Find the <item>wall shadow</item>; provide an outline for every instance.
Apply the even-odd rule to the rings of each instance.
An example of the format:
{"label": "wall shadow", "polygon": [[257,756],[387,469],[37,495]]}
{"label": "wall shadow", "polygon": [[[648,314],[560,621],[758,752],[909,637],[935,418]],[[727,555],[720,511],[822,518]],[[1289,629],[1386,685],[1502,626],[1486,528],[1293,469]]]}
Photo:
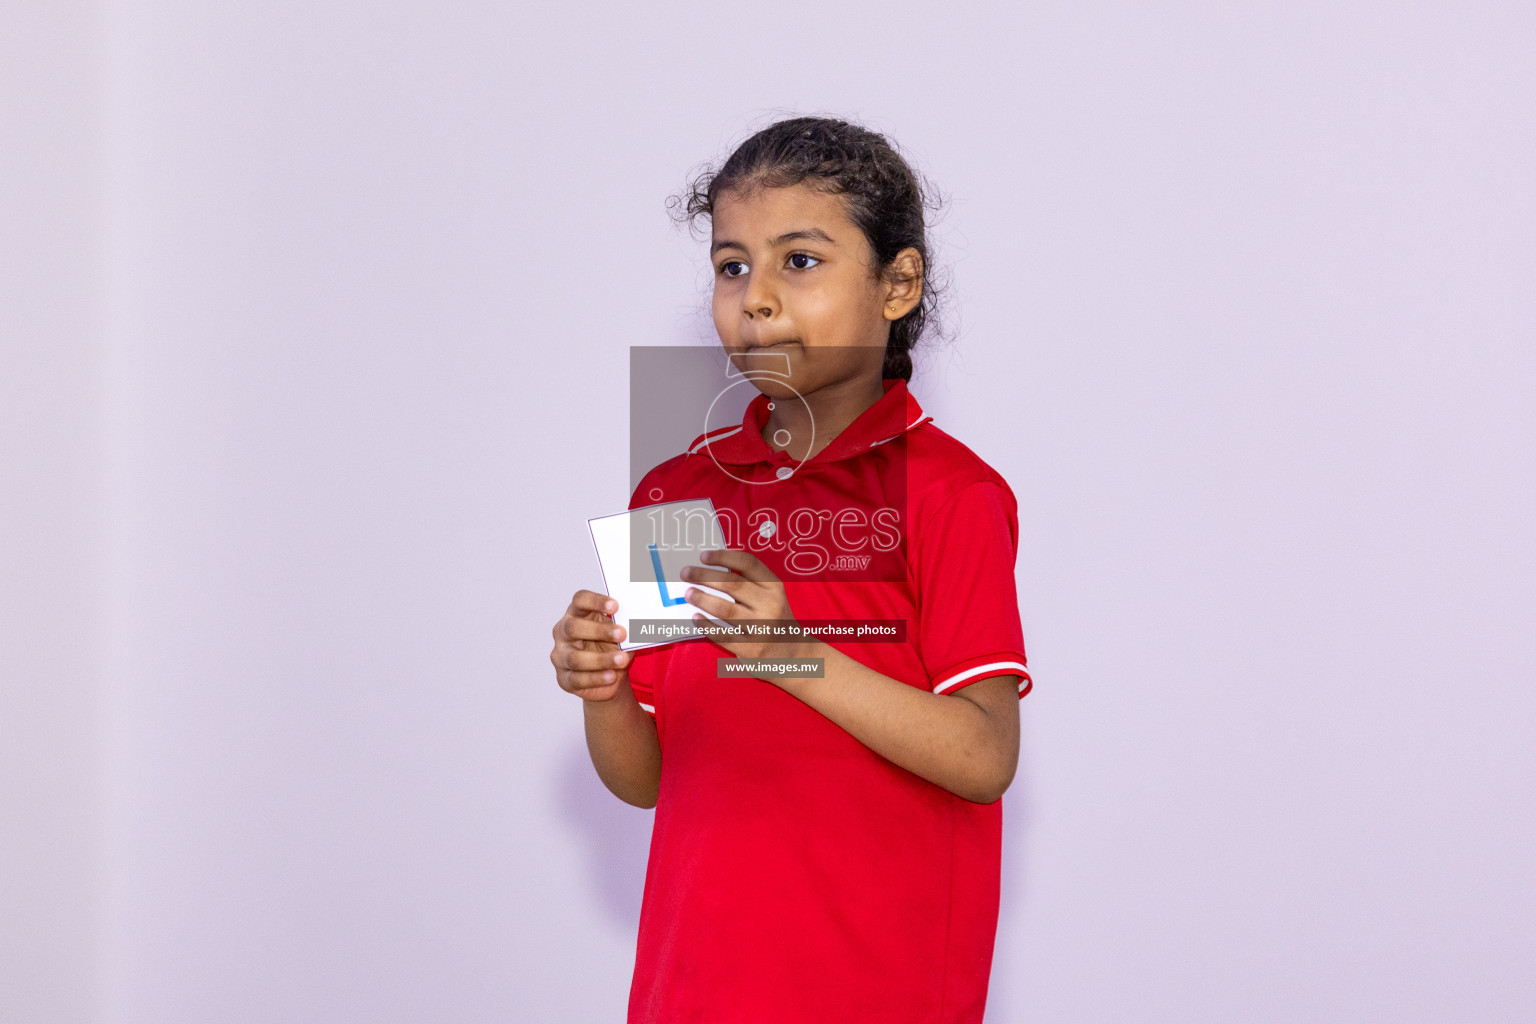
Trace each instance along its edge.
{"label": "wall shadow", "polygon": [[1003,798],[1002,869],[998,931],[987,1003],[987,1021],[1011,1019],[1026,1001],[1019,966],[1029,962],[1032,954],[1023,945],[1022,922],[1027,914],[1032,881],[1027,860],[1029,838],[1034,821],[1036,787],[1031,756],[1029,717],[1027,712],[1021,725],[1021,758],[1015,779]]}
{"label": "wall shadow", "polygon": [[608,791],[595,772],[584,744],[573,745],[562,759],[557,789],[557,804],[562,817],[584,840],[588,879],[607,917],[633,934],[637,933],[654,812],[627,805]]}

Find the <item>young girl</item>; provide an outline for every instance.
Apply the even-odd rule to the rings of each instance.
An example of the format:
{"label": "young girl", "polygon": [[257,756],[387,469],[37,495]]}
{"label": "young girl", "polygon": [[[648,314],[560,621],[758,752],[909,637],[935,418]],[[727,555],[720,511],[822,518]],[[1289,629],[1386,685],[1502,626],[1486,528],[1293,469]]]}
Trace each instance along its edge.
{"label": "young girl", "polygon": [[[853,1022],[955,1024],[982,1020],[998,913],[1002,795],[1016,773],[1019,698],[1029,687],[1013,577],[1017,541],[1016,500],[1005,481],[964,446],[932,425],[908,391],[910,352],[931,309],[923,194],[915,174],[882,136],[839,120],[796,117],[757,132],[686,196],[684,214],[711,220],[715,328],[735,365],[777,360],[787,373],[751,375],[759,391],[740,426],[710,432],[642,479],[630,507],[708,496],[728,524],[727,550],[707,553],[683,578],[730,594],[735,604],[689,587],[686,599],[714,620],[863,624],[881,640],[858,643],[849,631],[785,640],[735,634],[622,653],[612,598],[581,590],[555,627],[552,657],[560,687],[583,698],[587,744],[598,775],[621,800],[656,811],[629,1009],[629,1022]],[[720,659],[808,659],[797,675],[734,675]]]}

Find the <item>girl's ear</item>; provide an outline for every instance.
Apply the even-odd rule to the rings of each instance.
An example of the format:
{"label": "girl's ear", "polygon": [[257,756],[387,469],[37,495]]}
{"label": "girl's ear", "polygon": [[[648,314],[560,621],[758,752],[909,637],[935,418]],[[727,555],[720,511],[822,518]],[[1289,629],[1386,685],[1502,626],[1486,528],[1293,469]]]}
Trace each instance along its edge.
{"label": "girl's ear", "polygon": [[901,250],[885,269],[883,276],[886,288],[883,312],[884,318],[889,321],[896,321],[907,315],[921,300],[923,283],[923,269],[922,258],[916,249],[911,247]]}

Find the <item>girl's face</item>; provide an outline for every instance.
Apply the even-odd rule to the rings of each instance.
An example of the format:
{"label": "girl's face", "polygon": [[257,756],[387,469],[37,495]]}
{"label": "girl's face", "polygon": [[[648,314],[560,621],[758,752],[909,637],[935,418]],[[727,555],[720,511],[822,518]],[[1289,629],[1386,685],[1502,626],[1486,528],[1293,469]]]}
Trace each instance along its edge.
{"label": "girl's face", "polygon": [[[890,323],[910,311],[921,297],[921,269],[914,250],[904,250],[891,272],[880,274],[874,266],[874,255],[861,229],[847,217],[843,197],[798,185],[780,188],[759,188],[749,193],[727,192],[717,198],[712,215],[713,318],[719,337],[739,371],[782,369],[787,354],[793,388],[803,395],[843,382],[878,382]],[[774,398],[780,389],[759,378],[753,383]]]}

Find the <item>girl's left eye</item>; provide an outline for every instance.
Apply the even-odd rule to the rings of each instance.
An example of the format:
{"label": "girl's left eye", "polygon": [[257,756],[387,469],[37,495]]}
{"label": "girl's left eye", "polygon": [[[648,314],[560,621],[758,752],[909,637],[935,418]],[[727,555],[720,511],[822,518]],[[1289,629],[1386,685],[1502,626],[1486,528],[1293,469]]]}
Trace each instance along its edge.
{"label": "girl's left eye", "polygon": [[820,260],[818,258],[802,253],[794,253],[789,258],[790,265],[796,269],[808,269],[812,266],[819,264]]}

